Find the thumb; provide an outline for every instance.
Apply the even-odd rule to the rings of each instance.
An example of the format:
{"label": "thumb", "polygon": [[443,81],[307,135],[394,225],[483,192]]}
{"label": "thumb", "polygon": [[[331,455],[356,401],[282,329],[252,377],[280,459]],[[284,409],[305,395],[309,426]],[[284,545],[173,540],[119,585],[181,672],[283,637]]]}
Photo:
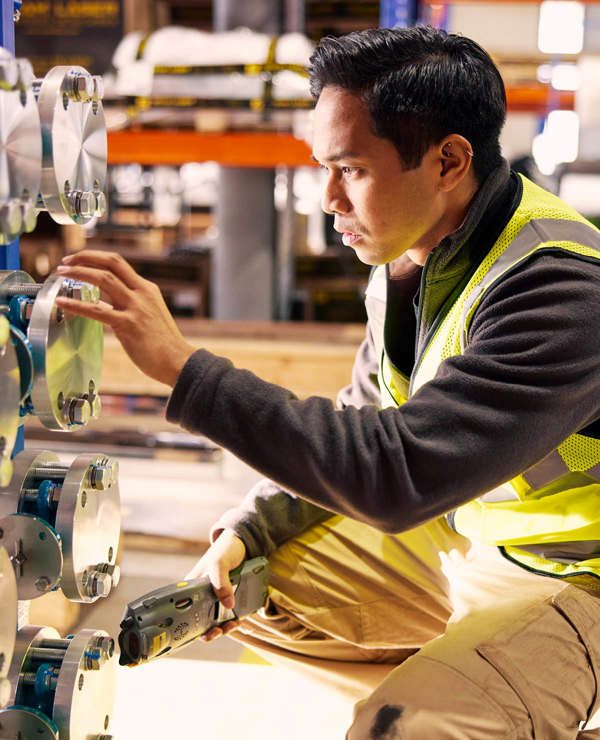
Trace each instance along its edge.
{"label": "thumb", "polygon": [[209,570],[208,575],[218,600],[222,603],[225,608],[232,609],[235,603],[235,599],[232,585],[229,576],[229,571],[223,562],[216,562]]}

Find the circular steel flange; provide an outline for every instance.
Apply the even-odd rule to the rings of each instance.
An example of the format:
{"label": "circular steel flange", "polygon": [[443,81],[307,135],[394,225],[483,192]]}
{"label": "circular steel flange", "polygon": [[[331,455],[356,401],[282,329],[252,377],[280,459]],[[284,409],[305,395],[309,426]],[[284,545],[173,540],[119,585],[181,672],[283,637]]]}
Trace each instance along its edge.
{"label": "circular steel flange", "polygon": [[44,640],[59,640],[60,636],[56,629],[44,626],[26,625],[16,632],[16,642],[13,656],[8,673],[8,677],[11,684],[11,694],[10,703],[14,705],[24,705],[24,687],[21,679],[24,674],[34,671],[34,664],[32,653],[32,649],[40,646]]}
{"label": "circular steel flange", "polygon": [[40,193],[45,207],[56,222],[63,224],[86,224],[95,216],[102,215],[103,194],[107,165],[107,134],[99,87],[83,67],[73,66],[58,66],[50,70],[44,78],[39,89],[38,103],[43,143],[43,155]]}
{"label": "circular steel flange", "polygon": [[0,315],[0,386],[3,390],[0,394],[0,487],[5,487],[10,483],[13,467],[11,456],[15,443],[20,421],[19,411],[21,398],[21,375],[16,350],[11,337],[11,328],[5,316]]}
{"label": "circular steel flange", "polygon": [[85,629],[75,635],[65,653],[57,683],[53,711],[53,719],[59,729],[60,737],[74,740],[104,736],[109,726],[114,704],[116,670],[116,656],[105,654],[98,660],[90,664],[90,655],[97,650],[96,645],[99,638],[108,637],[106,631]]}
{"label": "circular steel flange", "polygon": [[59,464],[59,458],[54,452],[27,449],[20,452],[13,460],[13,475],[9,486],[0,496],[0,517],[7,516],[20,511],[21,492],[24,489],[29,489],[33,487],[35,478],[34,473],[35,468],[48,468]]}
{"label": "circular steel flange", "polygon": [[78,285],[79,298],[93,302],[97,300],[98,290],[82,284],[78,284],[56,275],[51,275],[45,282],[38,293],[32,310],[27,334],[32,350],[34,366],[34,381],[31,397],[35,414],[47,428],[57,430],[70,430],[86,424],[88,420],[99,413],[99,401],[96,392],[100,382],[103,350],[103,328],[100,322],[64,312],[55,305],[57,295],[67,295],[74,285]]}
{"label": "circular steel flange", "polygon": [[2,47],[0,56],[0,244],[8,244],[25,231],[33,231],[37,218],[36,204],[40,186],[42,163],[42,142],[39,111],[31,87],[33,76],[31,66],[27,60],[15,60],[7,50]]}
{"label": "circular steel flange", "polygon": [[0,737],[9,739],[14,738],[39,738],[39,740],[58,740],[59,736],[58,729],[54,722],[37,710],[30,708],[20,706],[8,708],[4,710],[0,710]]}
{"label": "circular steel flange", "polygon": [[15,644],[17,621],[17,589],[14,571],[6,550],[0,546],[0,707],[6,706],[10,698],[10,685],[7,678],[8,671],[12,660]]}
{"label": "circular steel flange", "polygon": [[55,526],[62,540],[64,562],[61,589],[66,597],[73,601],[94,602],[101,596],[107,596],[117,579],[111,574],[104,577],[103,592],[95,594],[90,581],[96,575],[97,566],[106,566],[113,571],[119,543],[121,523],[120,498],[118,480],[118,466],[113,461],[111,477],[101,489],[93,479],[94,471],[107,468],[105,455],[84,453],[75,458],[66,474],[63,483],[57,510]]}
{"label": "circular steel flange", "polygon": [[19,601],[32,600],[55,588],[60,583],[63,566],[62,544],[57,533],[45,520],[26,514],[11,514],[0,519],[0,529],[2,533],[0,544],[6,548],[15,573]]}
{"label": "circular steel flange", "polygon": [[[20,405],[24,402],[31,390],[33,381],[33,359],[30,347],[26,338],[16,327],[10,326],[12,351],[9,347],[3,355],[0,348],[0,372],[5,373],[1,366],[6,363],[6,371],[8,375],[13,364],[12,354],[15,353],[14,358],[17,362],[17,369],[11,373],[13,378],[8,385],[5,380],[6,395],[0,399],[0,414],[3,414],[11,396],[14,392],[14,384],[19,378],[19,385]],[[36,284],[32,277],[26,272],[18,270],[0,271],[0,304],[8,306],[12,292],[17,285],[30,286],[35,286]],[[20,415],[18,410],[15,418],[10,418],[10,423],[14,425],[14,435],[7,440],[8,456],[12,452],[20,420]],[[9,419],[1,418],[0,434],[4,435],[4,430],[7,426]],[[2,475],[0,470],[0,485],[7,485],[2,482]],[[0,514],[4,510],[0,507]]]}

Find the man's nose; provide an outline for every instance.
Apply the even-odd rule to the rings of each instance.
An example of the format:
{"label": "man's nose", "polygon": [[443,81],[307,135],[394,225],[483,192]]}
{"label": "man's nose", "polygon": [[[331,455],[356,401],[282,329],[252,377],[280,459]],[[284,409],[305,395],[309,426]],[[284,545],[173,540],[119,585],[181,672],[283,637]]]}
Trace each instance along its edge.
{"label": "man's nose", "polygon": [[329,214],[345,214],[349,212],[351,208],[349,200],[343,190],[333,178],[328,178],[325,183],[322,194],[321,202],[322,210]]}

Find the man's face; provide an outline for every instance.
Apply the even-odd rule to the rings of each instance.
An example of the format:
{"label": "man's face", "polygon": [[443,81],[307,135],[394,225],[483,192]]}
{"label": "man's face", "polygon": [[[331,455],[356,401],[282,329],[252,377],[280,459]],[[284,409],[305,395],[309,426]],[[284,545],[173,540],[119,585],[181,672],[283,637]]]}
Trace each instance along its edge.
{"label": "man's face", "polygon": [[388,263],[409,250],[409,256],[420,264],[435,245],[435,227],[444,213],[437,186],[440,165],[433,148],[426,153],[420,166],[411,170],[405,170],[392,141],[374,135],[368,110],[358,97],[338,87],[328,86],[323,89],[315,109],[314,122],[313,154],[324,170],[325,182],[321,205],[325,211],[335,216],[334,226],[343,236],[343,243],[353,248],[361,261],[373,265]]}

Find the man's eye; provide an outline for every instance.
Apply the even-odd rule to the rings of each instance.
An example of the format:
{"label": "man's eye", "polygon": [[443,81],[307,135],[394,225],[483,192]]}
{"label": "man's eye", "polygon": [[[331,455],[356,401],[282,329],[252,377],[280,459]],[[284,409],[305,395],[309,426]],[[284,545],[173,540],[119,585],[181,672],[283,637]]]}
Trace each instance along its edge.
{"label": "man's eye", "polygon": [[359,168],[346,166],[341,168],[344,175],[352,175],[357,173],[358,169]]}

